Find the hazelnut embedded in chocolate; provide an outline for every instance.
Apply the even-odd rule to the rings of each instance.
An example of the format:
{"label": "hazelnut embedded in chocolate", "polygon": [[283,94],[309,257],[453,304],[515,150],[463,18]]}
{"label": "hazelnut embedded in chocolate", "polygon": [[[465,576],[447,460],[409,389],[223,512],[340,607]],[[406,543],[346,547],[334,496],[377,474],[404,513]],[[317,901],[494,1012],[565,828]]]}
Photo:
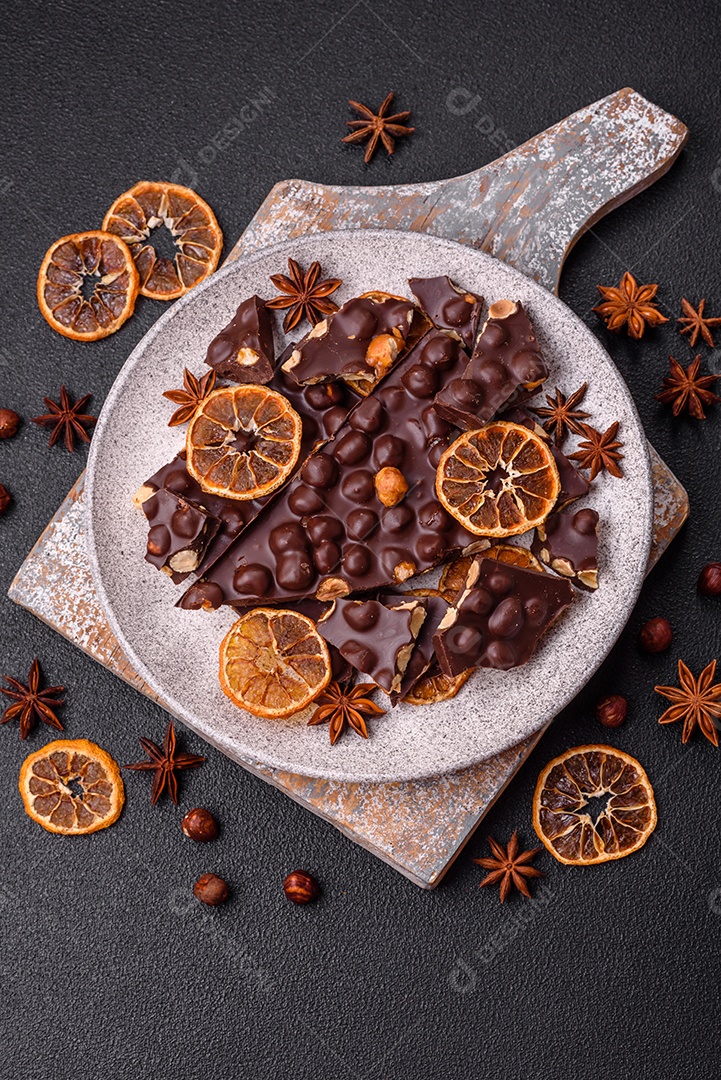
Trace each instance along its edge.
{"label": "hazelnut embedded in chocolate", "polygon": [[408,490],[408,484],[400,470],[391,466],[385,466],[375,475],[374,484],[379,501],[388,507],[393,507],[402,501]]}

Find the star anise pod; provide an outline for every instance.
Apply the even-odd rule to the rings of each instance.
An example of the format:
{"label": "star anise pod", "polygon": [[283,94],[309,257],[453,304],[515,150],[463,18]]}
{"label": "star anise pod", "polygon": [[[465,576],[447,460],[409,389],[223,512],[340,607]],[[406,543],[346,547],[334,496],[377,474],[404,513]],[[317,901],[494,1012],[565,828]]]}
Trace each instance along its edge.
{"label": "star anise pod", "polygon": [[660,725],[683,720],[682,742],[686,744],[697,725],[701,731],[714,745],[718,747],[718,732],[713,718],[721,718],[721,684],[712,685],[717,663],[714,658],[704,669],[698,678],[694,678],[689,669],[682,660],[678,660],[678,676],[681,688],[666,686],[656,686],[655,691],[671,701],[672,705],[659,718]]}
{"label": "star anise pod", "polygon": [[708,388],[719,379],[718,375],[699,376],[700,362],[699,354],[686,369],[670,355],[670,375],[663,378],[663,390],[656,395],[657,399],[672,406],[673,415],[678,416],[684,409],[695,419],[704,420],[706,416],[703,406],[708,406],[719,402],[719,397]]}
{"label": "star anise pod", "polygon": [[700,335],[708,345],[713,348],[715,344],[711,329],[721,325],[721,317],[704,317],[705,298],[701,300],[696,311],[686,298],[681,299],[684,316],[677,319],[678,323],[684,324],[684,328],[679,331],[682,335],[690,334],[689,343],[694,348]]}
{"label": "star anise pod", "polygon": [[162,396],[181,407],[174,412],[168,422],[168,426],[177,426],[188,422],[193,416],[199,405],[211,392],[215,386],[216,372],[211,370],[199,379],[185,367],[183,377],[184,389],[171,390],[163,392]]}
{"label": "star anise pod", "polygon": [[286,315],[283,324],[284,331],[288,334],[304,317],[313,327],[324,317],[339,310],[335,303],[327,299],[342,283],[341,279],[318,280],[321,272],[321,267],[317,260],[313,262],[308,271],[304,273],[299,264],[290,257],[288,263],[290,277],[283,274],[271,275],[271,281],[285,295],[280,295],[267,302],[267,307],[274,309],[290,309]]}
{"label": "star anise pod", "polygon": [[27,686],[9,676],[3,676],[10,687],[0,689],[1,693],[13,700],[14,704],[8,706],[0,719],[0,725],[20,716],[20,737],[24,741],[37,719],[60,731],[64,729],[55,713],[56,709],[64,704],[64,700],[60,697],[64,692],[65,687],[59,686],[40,688],[40,664],[35,658],[31,664]]}
{"label": "star anise pod", "polygon": [[652,301],[658,290],[658,284],[639,286],[631,274],[626,271],[617,287],[596,286],[605,302],[592,309],[604,319],[609,330],[619,332],[625,324],[628,335],[637,340],[641,338],[647,325],[653,327],[668,322]]}
{"label": "star anise pod", "polygon": [[615,438],[619,428],[619,422],[615,421],[603,434],[584,422],[580,426],[585,439],[580,442],[578,451],[569,455],[570,460],[578,461],[580,468],[590,470],[590,480],[594,479],[602,471],[606,471],[615,477],[620,478],[624,475],[618,463],[625,456],[618,452],[623,444]]}
{"label": "star anise pod", "polygon": [[582,401],[587,389],[587,385],[585,381],[580,388],[568,397],[562,394],[560,390],[556,387],[555,398],[546,394],[547,407],[536,408],[531,410],[538,416],[545,419],[543,425],[544,430],[553,437],[556,445],[560,447],[565,439],[567,433],[571,432],[579,435],[583,434],[581,422],[591,415],[575,407]]}
{"label": "star anise pod", "polygon": [[176,736],[173,722],[170,720],[167,727],[162,748],[150,739],[140,738],[141,745],[150,760],[124,765],[124,768],[139,771],[154,771],[151,792],[151,805],[155,805],[162,793],[166,788],[173,802],[178,805],[178,780],[176,774],[180,770],[199,767],[206,761],[206,757],[184,753],[179,753],[176,749]]}
{"label": "star anise pod", "polygon": [[49,413],[35,418],[31,418],[32,422],[42,426],[53,428],[49,442],[50,447],[54,446],[61,436],[64,435],[64,442],[68,451],[73,452],[75,448],[75,440],[80,439],[86,443],[90,443],[90,438],[84,428],[97,423],[97,418],[84,414],[82,410],[91,398],[92,394],[87,394],[72,404],[64,384],[60,390],[60,402],[57,403],[48,398],[43,399]]}
{"label": "star anise pod", "polygon": [[349,104],[363,119],[348,121],[346,126],[355,129],[341,140],[345,143],[359,143],[369,139],[364,158],[365,163],[369,163],[374,154],[380,138],[388,154],[393,155],[395,148],[394,138],[400,138],[412,134],[416,128],[404,126],[403,122],[411,115],[410,110],[389,116],[386,115],[394,97],[394,92],[390,92],[375,115],[367,106],[349,99]]}
{"label": "star anise pod", "polygon": [[366,695],[377,689],[373,683],[353,685],[332,681],[316,700],[317,707],[307,726],[313,726],[329,722],[330,742],[333,746],[347,725],[363,738],[368,738],[368,733],[365,718],[382,716],[386,713]]}
{"label": "star anise pod", "polygon": [[506,849],[489,836],[488,841],[494,857],[473,859],[475,863],[490,871],[478,887],[482,887],[500,882],[500,902],[505,902],[513,885],[527,898],[531,897],[526,878],[538,878],[544,876],[542,872],[529,864],[540,850],[538,847],[519,853],[518,831],[515,830]]}

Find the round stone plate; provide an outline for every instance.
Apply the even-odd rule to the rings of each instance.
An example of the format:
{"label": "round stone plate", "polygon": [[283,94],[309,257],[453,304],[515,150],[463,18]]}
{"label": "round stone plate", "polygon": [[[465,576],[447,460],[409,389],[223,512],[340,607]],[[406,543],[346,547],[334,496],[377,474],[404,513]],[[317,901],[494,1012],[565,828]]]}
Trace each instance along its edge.
{"label": "round stone plate", "polygon": [[[361,230],[312,235],[271,248],[227,266],[168,309],[130,355],[108,396],[92,440],[86,487],[91,561],[100,597],[111,625],[134,667],[166,705],[192,729],[231,756],[302,774],[345,780],[393,781],[429,776],[466,767],[500,752],[544,727],[580,690],[611,649],[630,615],[645,573],[652,529],[652,489],[646,440],[629,392],[610,358],[588,328],[558,299],[504,263],[469,247],[423,234]],[[601,473],[586,501],[600,512],[600,587],[595,595],[578,592],[570,609],[546,635],[528,665],[509,671],[477,670],[454,700],[423,707],[400,704],[371,722],[368,741],[348,732],[331,748],[326,726],[307,727],[311,709],[285,720],[261,720],[233,706],[218,687],[218,647],[235,615],[227,608],[214,613],[182,611],[175,606],[181,591],[145,561],[146,519],[131,503],[135,490],[183,446],[185,429],[166,426],[173,407],[161,392],[182,385],[183,367],[202,375],[207,345],[248,295],[273,296],[269,275],[285,271],[288,255],[306,266],[319,259],[324,275],[344,279],[333,299],[342,302],[372,288],[410,296],[406,278],[444,274],[491,302],[503,298],[520,299],[528,311],[551,372],[547,386],[571,393],[585,380],[590,385],[583,405],[600,431],[619,419],[624,458],[622,480]],[[408,587],[436,584],[438,572],[408,582]],[[278,335],[277,350],[286,344]]]}

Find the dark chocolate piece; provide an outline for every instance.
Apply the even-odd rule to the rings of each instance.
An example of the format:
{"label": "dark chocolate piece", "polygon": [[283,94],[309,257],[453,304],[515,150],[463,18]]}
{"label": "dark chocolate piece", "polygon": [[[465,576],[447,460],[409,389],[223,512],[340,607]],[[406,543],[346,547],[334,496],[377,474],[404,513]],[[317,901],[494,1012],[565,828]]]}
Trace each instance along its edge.
{"label": "dark chocolate piece", "polygon": [[173,492],[161,488],[143,502],[142,509],[150,525],[147,542],[146,560],[170,576],[174,582],[179,583],[198,568],[208,545],[219,529],[219,521],[204,510],[191,504]]}
{"label": "dark chocolate piece", "polygon": [[479,556],[473,562],[461,597],[443,620],[433,639],[441,671],[448,676],[455,676],[471,667],[486,667],[506,670],[526,663],[532,655],[541,636],[571,602],[574,591],[567,580]]}
{"label": "dark chocolate piece", "polygon": [[593,592],[598,586],[598,543],[597,530],[599,518],[598,513],[590,507],[578,510],[551,514],[541,526],[537,526],[531,546],[532,553],[554,571],[582,589]]}
{"label": "dark chocolate piece", "polygon": [[435,395],[434,406],[439,415],[464,430],[480,428],[506,406],[515,404],[521,394],[528,394],[540,385],[549,375],[530,322],[521,303],[504,300],[491,305],[488,319],[477,342],[473,355],[463,376],[452,380]]}
{"label": "dark chocolate piece", "polygon": [[339,380],[352,384],[361,396],[367,396],[393,366],[406,344],[415,309],[411,302],[385,293],[370,293],[348,301],[335,313],[317,324],[283,364],[283,370],[300,385]]}
{"label": "dark chocolate piece", "polygon": [[[223,554],[238,535],[259,513],[270,497],[258,500],[241,501],[206,492],[187,470],[185,449],[170,462],[163,466],[144,483],[134,498],[134,502],[145,511],[146,503],[154,493],[163,489],[183,499],[195,507],[209,514],[218,521],[217,531],[211,539],[197,568],[198,574],[203,574]],[[176,584],[182,582],[189,574],[175,574],[171,578]]]}
{"label": "dark chocolate piece", "polygon": [[[453,427],[436,414],[430,401],[440,386],[465,366],[466,356],[458,341],[443,331],[431,330],[391,373],[377,391],[353,410],[333,442],[308,458],[297,477],[275,499],[249,534],[240,538],[206,576],[201,588],[193,586],[180,603],[185,608],[201,595],[204,603],[209,589],[217,603],[245,606],[256,602],[283,603],[312,595],[324,600],[356,592],[387,588],[434,566],[470,547],[476,551],[480,539],[466,530],[442,508],[434,493],[437,462],[454,437]],[[383,505],[376,490],[375,477],[385,467],[399,470],[409,490],[397,505]]]}
{"label": "dark chocolate piece", "polygon": [[433,278],[411,278],[408,283],[422,310],[437,328],[447,330],[458,338],[469,352],[473,349],[476,336],[483,299],[458,287],[446,275]]}
{"label": "dark chocolate piece", "polygon": [[[441,596],[422,597],[427,613],[419,632],[399,690],[391,692],[391,704],[394,706],[408,694],[419,680],[427,673],[431,665],[435,660],[435,649],[433,643],[433,638],[449,607],[448,602]],[[396,595],[384,594],[378,598],[385,604],[392,607],[409,599],[409,594]]]}
{"label": "dark chocolate piece", "polygon": [[271,316],[263,300],[255,295],[240,304],[230,323],[213,339],[208,347],[205,363],[212,368],[222,377],[237,383],[267,383],[272,379],[274,371],[274,346]]}
{"label": "dark chocolate piece", "polygon": [[336,647],[344,658],[356,669],[369,677],[387,693],[399,691],[420,629],[426,616],[425,600],[410,596],[389,607],[379,600],[335,600],[328,612],[317,623],[318,632],[328,642]]}
{"label": "dark chocolate piece", "polygon": [[500,419],[525,426],[549,443],[559,474],[561,489],[555,505],[560,510],[571,502],[587,494],[590,488],[590,482],[575,467],[565,454],[549,440],[549,436],[537,421],[522,409],[516,407],[503,411]]}

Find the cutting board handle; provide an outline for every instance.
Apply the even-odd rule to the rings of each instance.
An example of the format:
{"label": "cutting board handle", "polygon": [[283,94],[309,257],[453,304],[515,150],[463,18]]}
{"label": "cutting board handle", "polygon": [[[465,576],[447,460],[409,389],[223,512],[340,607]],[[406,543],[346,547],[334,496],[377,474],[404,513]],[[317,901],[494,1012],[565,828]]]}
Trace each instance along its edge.
{"label": "cutting board handle", "polygon": [[670,168],[687,140],[686,125],[627,87],[571,115],[500,158],[465,176],[427,183],[372,188],[329,186],[296,179],[275,184],[231,254],[230,260],[272,244],[312,232],[354,228],[388,228],[418,231],[465,242],[496,256],[556,293],[565,257],[582,234],[607,213],[650,185]]}

